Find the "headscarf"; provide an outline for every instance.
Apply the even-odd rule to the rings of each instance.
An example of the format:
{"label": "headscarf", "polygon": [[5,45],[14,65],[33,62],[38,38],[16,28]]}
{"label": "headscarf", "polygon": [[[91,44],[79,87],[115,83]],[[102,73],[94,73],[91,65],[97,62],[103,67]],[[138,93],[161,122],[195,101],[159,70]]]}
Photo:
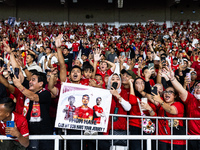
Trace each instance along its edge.
{"label": "headscarf", "polygon": [[119,77],[120,81],[120,85],[118,89],[115,89],[119,92],[117,93],[121,93],[121,79],[120,75],[119,75],[116,73],[113,74],[109,77],[108,82],[107,89],[110,90],[112,86],[111,83],[111,78],[115,75],[117,75]]}

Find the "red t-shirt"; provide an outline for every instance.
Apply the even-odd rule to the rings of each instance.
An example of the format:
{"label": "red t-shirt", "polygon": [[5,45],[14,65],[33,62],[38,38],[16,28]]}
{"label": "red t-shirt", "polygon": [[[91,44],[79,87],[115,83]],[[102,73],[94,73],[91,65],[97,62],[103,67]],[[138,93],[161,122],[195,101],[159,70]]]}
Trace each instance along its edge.
{"label": "red t-shirt", "polygon": [[[18,130],[21,134],[24,138],[25,137],[29,136],[29,132],[28,125],[26,118],[19,114],[15,112],[13,112],[12,115],[12,117],[11,121],[14,121],[16,125]],[[6,123],[5,123],[1,121],[0,124],[0,134],[2,135],[6,135],[5,132]]]}
{"label": "red t-shirt", "polygon": [[[171,135],[171,128],[168,124],[168,120],[163,120],[159,119],[158,122],[158,134],[161,135]],[[166,117],[183,117],[184,115],[184,105],[182,103],[178,102],[174,102],[174,103],[170,105],[175,107],[176,107],[176,108],[178,112],[178,114],[176,115],[171,114],[167,112],[166,113]],[[173,144],[180,145],[185,145],[186,143],[186,141],[184,140],[173,140]],[[158,116],[165,117],[164,112],[164,111],[163,107],[159,107],[158,112]],[[171,141],[169,140],[159,140],[166,143],[171,143]],[[179,120],[179,125],[182,126],[183,126],[183,120]],[[164,127],[166,128],[167,132],[166,134]]]}
{"label": "red t-shirt", "polygon": [[78,118],[85,119],[89,119],[89,117],[93,117],[93,109],[92,109],[88,107],[86,108],[81,106],[77,108],[76,108],[75,112],[75,116],[78,116]]}
{"label": "red t-shirt", "polygon": [[172,63],[171,68],[174,72],[179,68],[179,64],[175,65],[173,65]]}
{"label": "red t-shirt", "polygon": [[[88,86],[89,84],[89,79],[81,79],[80,82],[81,85],[85,85]],[[69,83],[73,83],[68,79],[70,78],[66,78],[66,81],[64,82]]]}
{"label": "red t-shirt", "polygon": [[[141,116],[141,112],[140,111],[137,99],[139,99],[140,102],[142,100],[138,97],[134,95],[130,94],[129,99],[129,101],[132,106],[130,111],[130,115],[139,116]],[[134,118],[130,118],[129,120],[129,124],[132,126],[138,127],[141,128],[141,119]],[[156,106],[149,101],[148,102],[148,103],[152,108],[155,112],[156,109]],[[147,111],[143,111],[144,114],[149,115],[149,112]]]}
{"label": "red t-shirt", "polygon": [[[186,113],[187,117],[198,118],[200,117],[200,101],[195,98],[192,94],[188,92],[188,95],[186,101],[184,103],[186,108],[186,112],[188,113]],[[200,135],[200,120],[189,120],[188,123],[188,134],[191,135]]]}
{"label": "red t-shirt", "polygon": [[197,61],[193,62],[193,63],[191,67],[191,68],[195,68],[194,69],[197,73],[197,79],[195,80],[200,80],[200,61]]}
{"label": "red t-shirt", "polygon": [[73,43],[72,46],[74,52],[78,52],[79,50],[79,48],[80,44],[78,43]]}
{"label": "red t-shirt", "polygon": [[18,114],[23,114],[24,102],[25,97],[24,96],[20,91],[19,89],[15,87],[15,90],[13,94],[16,99],[16,103],[15,112],[20,113]]}
{"label": "red t-shirt", "polygon": [[[94,108],[93,106],[94,112],[103,113],[103,108],[99,106],[95,105]],[[97,124],[100,124],[101,118],[102,117],[98,117],[93,119],[95,120]]]}
{"label": "red t-shirt", "polygon": [[97,67],[96,74],[100,74],[104,80],[105,75],[107,75],[111,76],[113,73],[110,68],[109,70],[103,72],[98,68]]}

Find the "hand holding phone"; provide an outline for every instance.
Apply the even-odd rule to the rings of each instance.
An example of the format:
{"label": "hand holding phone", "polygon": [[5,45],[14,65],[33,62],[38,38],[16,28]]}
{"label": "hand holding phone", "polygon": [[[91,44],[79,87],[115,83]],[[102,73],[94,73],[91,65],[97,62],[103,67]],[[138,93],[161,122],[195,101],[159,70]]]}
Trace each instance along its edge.
{"label": "hand holding phone", "polygon": [[15,68],[14,71],[15,76],[18,78],[19,74],[19,68]]}
{"label": "hand holding phone", "polygon": [[[155,86],[151,88],[151,93],[153,93],[156,95],[158,94],[157,91],[157,87]],[[154,94],[152,94],[152,95],[153,95]]]}
{"label": "hand holding phone", "polygon": [[[14,125],[14,121],[7,121],[6,123],[6,127],[13,127],[14,129],[15,123]],[[12,135],[8,134],[5,135],[8,137],[14,137]]]}
{"label": "hand holding phone", "polygon": [[161,62],[163,67],[167,66],[166,65],[166,58],[165,57],[161,57]]}
{"label": "hand holding phone", "polygon": [[186,73],[186,77],[191,81],[191,74],[190,73]]}
{"label": "hand holding phone", "polygon": [[113,82],[112,85],[112,86],[116,91],[118,84],[117,82]]}

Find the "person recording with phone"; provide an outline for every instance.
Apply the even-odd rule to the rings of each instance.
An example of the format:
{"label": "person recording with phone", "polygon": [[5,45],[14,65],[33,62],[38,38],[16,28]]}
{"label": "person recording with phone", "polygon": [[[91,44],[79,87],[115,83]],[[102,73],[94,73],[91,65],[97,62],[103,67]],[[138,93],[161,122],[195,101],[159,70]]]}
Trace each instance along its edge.
{"label": "person recording with phone", "polygon": [[[28,124],[26,118],[20,114],[14,112],[15,108],[15,104],[11,98],[7,97],[0,99],[0,113],[1,111],[0,118],[0,134],[3,135],[14,138],[16,140],[6,140],[2,142],[0,142],[0,147],[1,149],[18,150],[25,150],[27,146],[28,148],[29,142],[29,133]],[[8,127],[9,126],[11,127]]]}
{"label": "person recording with phone", "polygon": [[[110,112],[112,114],[116,114],[127,115],[127,113],[131,108],[131,106],[128,100],[123,93],[123,91],[121,88],[121,79],[119,75],[116,73],[109,77],[107,89],[109,89],[112,95],[111,107]],[[112,125],[113,123],[113,132],[115,132],[115,130],[122,130],[120,131],[124,133],[120,133],[126,135],[127,135],[127,122],[126,118],[122,117],[113,117],[113,119],[110,116],[110,118],[109,119],[107,132],[105,133],[106,135],[110,134],[111,135],[115,133],[112,133]],[[107,143],[109,141],[104,141],[106,142],[104,149],[110,149],[110,143]],[[127,143],[125,141],[124,145],[122,143],[124,142],[120,143],[122,144],[121,146],[126,146]],[[115,146],[115,143],[114,144]],[[117,146],[117,143],[116,144]]]}
{"label": "person recording with phone", "polygon": [[[144,80],[141,78],[137,78],[133,81],[129,80],[130,88],[130,92],[129,101],[132,106],[130,111],[130,115],[139,116],[141,116],[141,111],[140,113],[139,104],[140,106],[142,102],[142,98],[146,97],[147,93],[149,94],[151,93],[150,88],[151,90],[149,82]],[[141,119],[134,118],[130,118],[129,121],[130,134],[133,135],[141,135]],[[129,144],[130,142],[129,149],[132,150],[141,150],[141,140],[130,140]],[[152,110],[144,111],[145,114],[148,115],[153,113],[154,116],[154,112],[152,108]],[[145,142],[147,141],[144,141],[144,149],[146,149],[146,145]],[[152,106],[154,105],[149,101],[146,103],[151,103],[150,105]],[[145,94],[143,97],[142,92],[145,92]],[[143,134],[145,134],[144,132]]]}

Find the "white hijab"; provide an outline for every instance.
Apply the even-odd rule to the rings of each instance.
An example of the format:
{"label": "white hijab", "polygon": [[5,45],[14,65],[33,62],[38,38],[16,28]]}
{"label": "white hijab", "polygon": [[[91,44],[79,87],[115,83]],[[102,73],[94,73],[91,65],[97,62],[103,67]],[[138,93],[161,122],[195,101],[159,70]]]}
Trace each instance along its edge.
{"label": "white hijab", "polygon": [[117,93],[121,93],[121,78],[119,74],[115,73],[111,75],[108,80],[107,89],[110,90],[112,85],[111,84],[111,79],[113,76],[114,75],[118,75],[118,76],[120,79],[120,85],[118,89],[115,89],[119,92]]}

